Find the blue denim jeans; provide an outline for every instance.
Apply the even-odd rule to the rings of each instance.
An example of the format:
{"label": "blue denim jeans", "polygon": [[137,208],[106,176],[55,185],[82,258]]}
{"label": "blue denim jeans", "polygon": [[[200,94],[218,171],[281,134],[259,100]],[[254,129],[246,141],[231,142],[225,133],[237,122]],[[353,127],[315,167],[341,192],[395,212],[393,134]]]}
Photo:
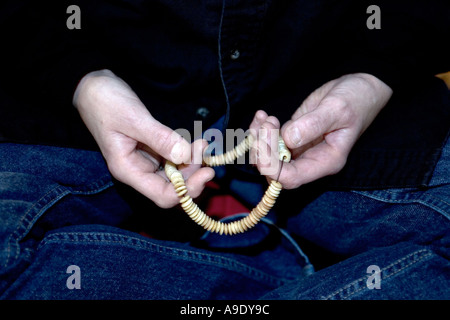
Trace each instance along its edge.
{"label": "blue denim jeans", "polygon": [[[0,298],[5,299],[384,299],[450,299],[450,176],[450,149],[448,144],[428,188],[342,192],[323,192],[299,204],[297,193],[284,191],[274,212],[249,232],[235,236],[221,236],[207,233],[190,241],[149,238],[125,227],[139,209],[122,196],[119,183],[112,178],[101,155],[97,152],[45,146],[9,144],[0,144]],[[259,197],[261,186],[234,179],[230,187],[251,202]],[[333,261],[314,263],[327,254]],[[185,218],[185,213],[176,211],[175,215]],[[151,214],[146,207],[140,214]],[[194,224],[187,223],[180,227],[189,228]],[[156,212],[164,218],[165,212]]]}

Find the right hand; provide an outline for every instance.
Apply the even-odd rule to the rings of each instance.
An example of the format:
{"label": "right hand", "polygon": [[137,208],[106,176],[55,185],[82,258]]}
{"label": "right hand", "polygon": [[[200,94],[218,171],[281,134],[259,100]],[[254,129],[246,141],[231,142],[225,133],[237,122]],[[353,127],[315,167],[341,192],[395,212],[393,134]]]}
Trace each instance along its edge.
{"label": "right hand", "polygon": [[150,113],[134,92],[124,81],[108,70],[102,70],[89,73],[80,81],[73,98],[73,103],[78,110],[82,119],[96,141],[106,161],[111,174],[118,180],[130,186],[150,199],[161,208],[169,208],[178,204],[179,200],[172,185],[167,179],[163,171],[158,170],[166,158],[177,165],[184,164],[180,168],[185,178],[189,194],[194,198],[201,194],[206,183],[214,177],[214,170],[206,167],[202,168],[198,161],[191,161],[192,156],[201,157],[205,144],[201,139],[191,144],[173,130],[154,119]]}

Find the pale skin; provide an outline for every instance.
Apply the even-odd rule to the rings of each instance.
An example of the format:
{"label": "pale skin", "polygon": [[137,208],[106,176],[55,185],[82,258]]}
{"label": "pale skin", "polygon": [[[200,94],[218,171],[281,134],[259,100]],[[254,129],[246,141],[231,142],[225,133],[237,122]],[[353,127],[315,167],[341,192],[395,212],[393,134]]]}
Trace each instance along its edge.
{"label": "pale skin", "polygon": [[[250,128],[257,138],[256,145],[251,154],[259,171],[270,179],[277,179],[287,189],[293,189],[305,184],[340,171],[345,164],[348,154],[360,135],[364,132],[391,97],[392,91],[386,84],[372,75],[360,73],[347,75],[326,83],[311,94],[294,113],[289,121],[281,125],[277,118],[269,115],[263,110],[257,111],[251,124]],[[190,144],[171,129],[155,119],[133,91],[124,81],[108,70],[100,70],[89,73],[81,80],[73,97],[73,102],[84,122],[98,144],[112,174],[118,180],[129,185],[162,208],[169,208],[178,204],[179,200],[171,184],[160,167],[166,158],[177,164],[185,179],[189,194],[193,199],[200,195],[208,181],[214,178],[214,169],[198,165],[207,142],[198,140]],[[292,155],[291,163],[285,163],[278,178],[279,161],[269,161],[277,158],[275,139],[270,139],[270,135],[280,132]]]}
{"label": "pale skin", "polygon": [[282,125],[280,131],[286,145],[291,151],[292,159],[289,163],[285,163],[278,178],[278,171],[268,166],[280,165],[279,161],[273,161],[279,156],[272,150],[277,150],[276,140],[270,138],[270,133],[275,133],[274,129],[280,129],[280,123],[276,117],[268,116],[262,109],[256,113],[250,128],[259,133],[259,142],[269,147],[257,149],[265,152],[258,152],[260,160],[257,165],[262,174],[268,172],[269,179],[279,179],[285,189],[293,189],[326,176],[338,173],[345,165],[348,155],[353,146],[361,135],[369,126],[393,94],[391,88],[372,75],[360,73],[346,75],[326,83],[309,95],[294,113],[289,121]]}

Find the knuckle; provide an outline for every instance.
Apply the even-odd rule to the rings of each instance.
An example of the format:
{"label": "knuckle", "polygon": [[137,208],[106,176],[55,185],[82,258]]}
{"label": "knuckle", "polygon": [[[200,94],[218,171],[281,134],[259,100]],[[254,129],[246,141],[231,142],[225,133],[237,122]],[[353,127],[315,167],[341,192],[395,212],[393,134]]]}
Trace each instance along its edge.
{"label": "knuckle", "polygon": [[348,104],[342,97],[333,95],[324,99],[323,103],[332,111],[338,114],[345,112],[348,108]]}
{"label": "knuckle", "polygon": [[154,133],[155,145],[158,149],[157,151],[170,151],[172,144],[174,144],[175,137],[176,135],[163,130],[158,130]]}
{"label": "knuckle", "polygon": [[349,102],[345,99],[341,97],[337,96],[331,96],[327,98],[326,104],[330,110],[330,114],[335,115],[336,119],[339,119],[339,123],[344,124],[351,124],[356,118],[356,114],[354,109]]}
{"label": "knuckle", "polygon": [[324,130],[324,125],[322,120],[318,117],[307,117],[303,119],[303,121],[302,126],[296,126],[299,128],[304,128],[302,131],[311,135],[311,137],[315,138],[325,133]]}

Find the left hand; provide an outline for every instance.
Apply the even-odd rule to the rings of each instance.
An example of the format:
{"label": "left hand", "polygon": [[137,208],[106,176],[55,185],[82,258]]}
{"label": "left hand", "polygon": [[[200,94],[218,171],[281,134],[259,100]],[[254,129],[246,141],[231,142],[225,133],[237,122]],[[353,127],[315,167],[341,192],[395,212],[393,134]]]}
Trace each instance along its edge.
{"label": "left hand", "polygon": [[[391,88],[374,76],[362,73],[346,75],[326,83],[311,94],[300,106],[286,123],[281,127],[281,134],[287,146],[292,152],[292,162],[283,164],[283,169],[279,177],[279,182],[287,189],[293,189],[328,175],[336,174],[344,167],[349,153],[357,140],[372,122],[391,97],[392,93]],[[250,127],[257,139],[255,151],[252,151],[253,158],[261,174],[265,175],[270,179],[277,179],[279,171],[278,153],[276,151],[278,147],[277,140],[280,124],[276,118],[268,115],[263,111],[257,111]]]}

